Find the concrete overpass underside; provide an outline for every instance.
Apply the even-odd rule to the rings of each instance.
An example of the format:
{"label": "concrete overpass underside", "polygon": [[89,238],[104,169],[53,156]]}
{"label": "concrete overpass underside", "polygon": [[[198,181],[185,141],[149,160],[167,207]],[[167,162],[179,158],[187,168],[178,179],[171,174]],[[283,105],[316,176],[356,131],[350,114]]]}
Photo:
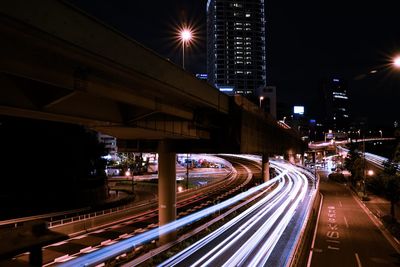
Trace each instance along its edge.
{"label": "concrete overpass underside", "polygon": [[[134,41],[60,1],[44,1],[39,4],[16,1],[9,4],[2,4],[0,8],[0,30],[2,37],[0,54],[2,59],[0,63],[0,114],[81,124],[93,129],[124,139],[148,139],[179,138],[188,139],[209,138],[209,133],[202,129],[199,113],[204,110],[208,112],[228,113],[228,98],[206,83],[198,80],[189,73]],[[25,9],[18,7],[18,2],[23,5]],[[40,10],[37,12],[29,12],[29,10]]]}

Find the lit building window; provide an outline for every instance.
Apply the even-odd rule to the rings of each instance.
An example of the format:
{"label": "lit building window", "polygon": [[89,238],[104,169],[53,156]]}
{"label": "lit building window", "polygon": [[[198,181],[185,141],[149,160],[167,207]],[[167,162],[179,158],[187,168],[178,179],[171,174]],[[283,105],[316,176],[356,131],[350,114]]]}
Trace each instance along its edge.
{"label": "lit building window", "polygon": [[245,17],[250,17],[252,15],[248,13],[247,14],[246,12]]}

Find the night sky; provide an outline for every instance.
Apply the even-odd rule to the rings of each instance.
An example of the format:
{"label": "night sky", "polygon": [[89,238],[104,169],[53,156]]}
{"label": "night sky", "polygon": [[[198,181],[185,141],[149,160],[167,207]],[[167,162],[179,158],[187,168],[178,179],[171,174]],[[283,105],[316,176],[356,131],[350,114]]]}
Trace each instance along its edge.
{"label": "night sky", "polygon": [[[321,80],[333,76],[349,80],[349,93],[351,100],[351,116],[367,118],[371,126],[389,125],[400,118],[400,70],[396,72],[390,66],[391,56],[400,55],[400,30],[398,18],[398,9],[394,6],[396,1],[351,1],[347,0],[323,1],[275,1],[265,1],[267,26],[267,84],[277,85],[278,101],[290,106],[296,104],[305,105],[307,115],[318,118],[321,107],[321,95],[319,91]],[[154,0],[148,1],[68,0],[90,14],[110,25],[179,65],[181,65],[181,49],[173,36],[177,25],[186,22],[194,25],[197,30],[197,42],[186,52],[186,69],[192,73],[206,72],[206,0]],[[361,75],[377,68],[381,71],[375,74],[360,79]]]}

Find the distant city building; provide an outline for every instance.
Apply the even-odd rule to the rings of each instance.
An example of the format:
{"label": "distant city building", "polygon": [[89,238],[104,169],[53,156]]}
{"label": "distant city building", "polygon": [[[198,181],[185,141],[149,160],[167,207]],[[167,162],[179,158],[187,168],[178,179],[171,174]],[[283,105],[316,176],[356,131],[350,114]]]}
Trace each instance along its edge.
{"label": "distant city building", "polygon": [[260,103],[260,107],[266,112],[270,114],[274,119],[277,119],[277,110],[276,91],[276,87],[274,86],[265,86],[267,87],[262,87],[258,89],[258,94]]}
{"label": "distant city building", "polygon": [[106,152],[110,157],[111,159],[115,160],[117,157],[117,139],[114,137],[100,133],[98,133],[98,139],[100,143],[104,143],[106,151]]}
{"label": "distant city building", "polygon": [[208,79],[209,83],[228,94],[240,94],[247,95],[254,98],[257,89],[262,88],[266,86],[266,63],[265,40],[265,25],[264,0],[208,0],[207,5],[207,57]]}
{"label": "distant city building", "polygon": [[196,74],[196,76],[198,79],[207,81],[208,80],[207,76],[208,78],[208,75],[204,73],[200,73]]}
{"label": "distant city building", "polygon": [[326,123],[328,127],[334,130],[344,130],[348,129],[349,125],[349,100],[347,92],[347,83],[339,78],[334,78],[327,81],[323,83],[323,90],[325,99],[326,115]]}

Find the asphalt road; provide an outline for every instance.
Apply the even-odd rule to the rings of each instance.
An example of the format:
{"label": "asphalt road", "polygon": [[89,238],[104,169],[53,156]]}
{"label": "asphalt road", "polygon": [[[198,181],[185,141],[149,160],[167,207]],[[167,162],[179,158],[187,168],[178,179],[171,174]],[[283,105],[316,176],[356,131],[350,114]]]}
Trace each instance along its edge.
{"label": "asphalt road", "polygon": [[289,171],[284,177],[279,180],[279,185],[255,204],[223,226],[163,263],[159,266],[285,266],[289,255],[294,246],[297,234],[299,233],[304,222],[305,215],[310,203],[313,187],[306,177],[301,175],[299,171],[289,164],[279,163],[280,169]]}
{"label": "asphalt road", "polygon": [[318,223],[317,233],[313,250],[311,265],[316,267],[323,266],[355,266],[359,267],[372,266],[400,266],[400,255],[383,234],[376,224],[372,220],[362,206],[360,202],[357,201],[348,188],[344,185],[328,181],[321,175],[320,191],[323,195],[323,202]]}

